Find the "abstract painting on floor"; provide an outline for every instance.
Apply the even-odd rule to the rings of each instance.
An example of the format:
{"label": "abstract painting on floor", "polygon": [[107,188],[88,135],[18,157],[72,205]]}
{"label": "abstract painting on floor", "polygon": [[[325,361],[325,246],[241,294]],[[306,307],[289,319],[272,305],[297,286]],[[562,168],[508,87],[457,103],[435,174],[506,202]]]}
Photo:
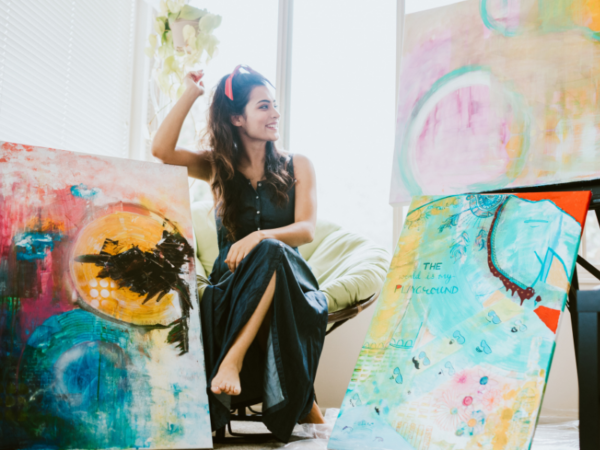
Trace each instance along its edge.
{"label": "abstract painting on floor", "polygon": [[180,167],[0,142],[0,449],[17,448],[212,448],[194,261],[193,236],[186,169]]}
{"label": "abstract painting on floor", "polygon": [[600,27],[600,2],[588,0],[468,0],[447,6],[406,15],[398,98],[395,151],[389,203],[408,202],[413,195],[448,195],[495,190],[506,187],[544,185],[600,178],[600,172]]}
{"label": "abstract painting on floor", "polygon": [[493,450],[528,449],[532,440],[555,347],[556,335],[565,306],[591,192],[565,192],[510,195],[466,195],[443,197],[419,196],[413,200],[371,323],[348,388],[328,448],[336,450],[371,448],[405,450],[456,450],[482,448]]}

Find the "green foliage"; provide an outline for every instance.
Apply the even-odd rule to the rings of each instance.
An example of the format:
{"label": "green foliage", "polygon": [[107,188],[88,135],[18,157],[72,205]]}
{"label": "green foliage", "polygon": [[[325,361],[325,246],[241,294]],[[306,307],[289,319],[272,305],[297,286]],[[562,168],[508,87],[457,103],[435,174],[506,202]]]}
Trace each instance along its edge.
{"label": "green foliage", "polygon": [[[154,33],[148,36],[148,45],[145,49],[145,54],[155,60],[154,75],[160,89],[172,99],[179,98],[184,89],[182,82],[185,74],[191,70],[195,70],[203,63],[207,64],[214,57],[219,42],[212,32],[220,26],[222,18],[218,15],[212,14],[205,9],[199,9],[186,4],[184,0],[160,0],[160,15],[154,21]],[[199,22],[194,26],[188,24],[183,27],[182,31],[184,44],[183,48],[175,48],[173,38],[174,22],[183,20]]]}

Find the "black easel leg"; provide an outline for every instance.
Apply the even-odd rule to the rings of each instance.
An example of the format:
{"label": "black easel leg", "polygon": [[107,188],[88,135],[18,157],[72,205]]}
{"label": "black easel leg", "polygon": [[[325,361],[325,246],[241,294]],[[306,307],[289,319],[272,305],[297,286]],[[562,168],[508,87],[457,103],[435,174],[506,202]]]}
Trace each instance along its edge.
{"label": "black easel leg", "polygon": [[579,318],[577,308],[577,292],[579,289],[578,277],[577,272],[577,267],[575,266],[571,285],[568,296],[568,301],[567,306],[569,310],[571,317],[572,328],[575,352],[576,359],[576,363],[578,362],[579,354],[578,347],[579,349]]}
{"label": "black easel leg", "polygon": [[599,393],[598,384],[598,312],[583,312],[578,314],[580,319],[580,345],[578,353],[579,403],[580,412],[579,416],[580,420],[579,429],[581,450],[597,450],[600,446],[600,434],[598,424],[600,413],[600,404],[598,400]]}

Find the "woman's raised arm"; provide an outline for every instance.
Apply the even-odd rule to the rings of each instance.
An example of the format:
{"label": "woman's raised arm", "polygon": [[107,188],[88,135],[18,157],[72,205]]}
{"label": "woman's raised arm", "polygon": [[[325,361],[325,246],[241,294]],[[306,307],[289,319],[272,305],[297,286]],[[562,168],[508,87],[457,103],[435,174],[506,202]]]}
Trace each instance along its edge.
{"label": "woman's raised arm", "polygon": [[203,71],[196,71],[187,73],[184,79],[185,91],[159,127],[152,143],[152,154],[166,164],[185,166],[188,168],[188,175],[209,182],[212,176],[212,167],[209,158],[209,150],[202,150],[197,152],[175,146],[177,141],[184,121],[196,99],[204,93],[204,88],[202,80]]}

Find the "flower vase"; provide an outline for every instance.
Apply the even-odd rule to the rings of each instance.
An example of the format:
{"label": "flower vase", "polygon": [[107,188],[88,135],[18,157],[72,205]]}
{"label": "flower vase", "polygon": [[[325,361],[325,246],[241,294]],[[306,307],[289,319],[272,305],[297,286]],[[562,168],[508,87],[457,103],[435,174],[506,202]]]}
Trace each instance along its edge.
{"label": "flower vase", "polygon": [[199,19],[193,20],[181,19],[177,19],[173,21],[169,21],[169,25],[172,33],[173,44],[175,49],[179,51],[184,51],[185,47],[185,41],[183,35],[183,29],[186,25],[190,25],[194,28],[197,36],[199,29]]}

